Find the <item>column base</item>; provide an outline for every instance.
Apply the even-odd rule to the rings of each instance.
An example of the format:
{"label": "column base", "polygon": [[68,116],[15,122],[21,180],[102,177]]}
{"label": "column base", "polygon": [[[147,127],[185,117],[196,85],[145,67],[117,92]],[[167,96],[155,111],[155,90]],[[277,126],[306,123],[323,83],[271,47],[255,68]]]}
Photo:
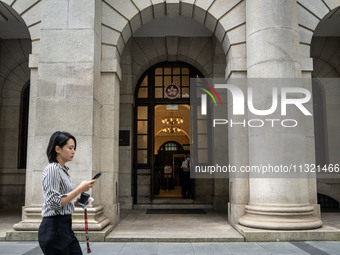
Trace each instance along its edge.
{"label": "column base", "polygon": [[322,222],[319,218],[315,216],[314,207],[311,205],[304,204],[306,205],[281,205],[245,205],[245,215],[238,220],[239,224],[247,227],[259,229],[280,230],[304,230],[320,228],[322,226]]}
{"label": "column base", "polygon": [[[13,230],[6,233],[6,240],[38,240],[38,230],[42,219],[41,214],[41,207],[26,207],[23,211],[23,220],[13,226]],[[110,219],[104,216],[103,212],[104,207],[99,205],[99,206],[90,207],[87,209],[89,236],[92,237],[92,241],[104,241],[106,236],[114,227],[114,225],[110,224]],[[74,213],[72,215],[72,228],[75,232],[77,236],[81,237],[85,233],[84,218],[84,211],[80,208],[76,208]],[[114,221],[118,223],[118,220]]]}

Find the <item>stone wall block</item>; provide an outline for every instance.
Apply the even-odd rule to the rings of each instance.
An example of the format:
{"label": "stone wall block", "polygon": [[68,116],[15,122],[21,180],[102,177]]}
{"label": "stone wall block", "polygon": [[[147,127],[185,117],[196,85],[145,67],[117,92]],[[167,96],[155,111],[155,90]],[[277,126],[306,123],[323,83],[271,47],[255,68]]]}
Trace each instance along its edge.
{"label": "stone wall block", "polygon": [[117,101],[117,92],[115,88],[116,87],[120,85],[119,82],[118,77],[115,75],[110,74],[108,75],[102,75],[102,79],[101,98],[102,98],[101,103],[104,105],[111,105]]}
{"label": "stone wall block", "polygon": [[[26,25],[29,26],[42,20],[42,12],[43,6],[42,2],[40,2],[32,8],[30,9],[22,15],[22,17],[24,20]],[[21,2],[25,2],[27,1],[23,1]]]}
{"label": "stone wall block", "polygon": [[302,6],[298,5],[298,19],[299,25],[301,25],[310,29],[311,30],[315,30],[320,21],[320,20],[309,12],[304,8]]}
{"label": "stone wall block", "polygon": [[[109,4],[116,10],[123,15],[126,19],[131,20],[139,11],[133,3],[133,2],[129,0],[125,1],[110,0],[106,0],[107,3]],[[103,4],[104,6],[104,3]]]}
{"label": "stone wall block", "polygon": [[215,35],[218,41],[221,43],[223,39],[225,36],[226,32],[223,27],[221,23],[219,22],[218,21],[215,31]]}
{"label": "stone wall block", "polygon": [[[115,156],[114,153],[115,151],[113,145],[113,138],[101,138],[100,141],[100,156],[99,154],[100,160],[100,171],[105,172],[103,173],[108,172],[108,173],[112,172],[113,174],[115,163],[114,165],[114,160]],[[104,175],[101,177],[108,178],[103,176],[106,176]]]}
{"label": "stone wall block", "polygon": [[129,20],[130,25],[131,27],[132,33],[136,32],[142,25],[142,21],[141,14],[139,13],[137,13],[133,18]]}
{"label": "stone wall block", "polygon": [[193,7],[194,0],[191,0],[187,1],[181,1],[181,16],[187,17],[189,18],[193,17],[193,13],[194,5]]}
{"label": "stone wall block", "polygon": [[150,7],[151,3],[151,1],[149,0],[129,0],[131,1],[135,4],[140,11],[141,11],[149,7]]}
{"label": "stone wall block", "polygon": [[310,47],[309,45],[301,44],[300,43],[299,48],[300,56],[303,58],[309,58],[309,57],[313,55],[310,52]]}
{"label": "stone wall block", "polygon": [[120,53],[121,55],[124,49],[125,43],[122,37],[119,37],[117,44],[117,48]]}
{"label": "stone wall block", "polygon": [[[41,98],[37,103],[36,114],[40,117],[36,119],[36,123],[39,128],[40,132],[44,132],[49,134],[53,130],[64,130],[66,126],[69,130],[73,130],[74,133],[84,133],[91,134],[93,124],[92,117],[93,103],[86,98],[81,99],[75,98],[66,99],[62,98],[61,99],[53,98],[50,99],[46,98]],[[50,120],[50,116],[54,116],[54,119],[59,120],[51,122]]]}
{"label": "stone wall block", "polygon": [[153,13],[152,6],[148,6],[148,7],[143,9],[140,13],[141,13],[142,21],[143,24],[146,24],[152,21],[153,19]]}
{"label": "stone wall block", "polygon": [[[18,129],[19,119],[20,108],[18,107],[2,107],[0,108],[1,116],[0,114],[1,121],[0,126],[1,128],[12,129]],[[6,130],[6,134],[10,135],[11,133],[9,129],[7,132]],[[13,137],[11,136],[11,138],[15,138]]]}
{"label": "stone wall block", "polygon": [[11,169],[12,168],[16,168],[17,166],[17,158],[16,151],[13,151],[7,150],[0,153],[0,168],[7,168]]}
{"label": "stone wall block", "polygon": [[313,34],[313,32],[302,27],[299,27],[298,31],[299,33],[299,38],[301,43],[310,44],[312,40]]}
{"label": "stone wall block", "polygon": [[2,97],[7,98],[20,98],[21,94],[21,91],[17,90],[9,89],[4,89],[2,92]]}
{"label": "stone wall block", "polygon": [[115,136],[114,135],[115,130],[114,127],[114,120],[115,122],[114,113],[115,109],[114,109],[113,105],[103,105],[101,109],[101,118],[104,120],[106,120],[101,123],[101,136],[106,138]]}
{"label": "stone wall block", "polygon": [[179,55],[181,55],[185,57],[188,55],[188,52],[193,39],[192,38],[180,37],[179,37],[178,54]]}
{"label": "stone wall block", "polygon": [[126,18],[103,2],[102,9],[102,23],[116,30],[117,31],[122,31],[128,22],[128,21]]}
{"label": "stone wall block", "polygon": [[134,42],[137,43],[140,48],[143,49],[144,54],[146,55],[149,60],[155,58],[159,59],[158,58],[156,48],[151,38],[134,38]]}
{"label": "stone wall block", "polygon": [[154,17],[155,19],[163,17],[166,15],[165,12],[165,2],[162,0],[151,0],[153,5],[154,15]]}
{"label": "stone wall block", "polygon": [[210,30],[213,34],[215,32],[215,28],[216,28],[217,21],[216,17],[208,12],[207,13],[205,21],[205,24],[206,28]]}
{"label": "stone wall block", "polygon": [[131,29],[130,24],[127,23],[122,31],[121,36],[122,34],[122,36],[125,44],[128,41],[132,34],[132,33]]}
{"label": "stone wall block", "polygon": [[[142,66],[149,61],[148,60],[148,59],[142,48],[137,44],[133,44],[132,51],[134,53],[132,53],[134,57],[134,61],[140,65],[138,66]],[[135,72],[137,71],[135,68]]]}
{"label": "stone wall block", "polygon": [[107,44],[116,45],[118,44],[118,39],[120,38],[121,34],[107,27],[103,26],[102,27],[102,42]]}
{"label": "stone wall block", "polygon": [[17,98],[2,98],[0,101],[0,102],[3,108],[4,107],[19,107],[20,105],[20,100]]}
{"label": "stone wall block", "polygon": [[[18,116],[14,116],[17,118],[13,118],[13,121],[6,121],[10,123],[3,125],[2,123],[1,125],[0,132],[1,130],[0,137],[0,143],[1,141],[0,148],[0,152],[9,151],[13,152],[17,150],[17,143],[13,143],[14,140],[15,142],[18,138],[18,130],[19,129],[11,127],[14,121],[14,125],[17,120],[18,123]],[[7,109],[1,111],[1,113],[5,113],[5,115],[9,115],[6,112]],[[3,119],[0,120],[3,121]],[[5,107],[8,108],[10,107]]]}
{"label": "stone wall block", "polygon": [[340,1],[338,0],[323,0],[331,10],[332,10],[339,6],[340,5]]}
{"label": "stone wall block", "polygon": [[210,40],[206,43],[197,57],[196,62],[200,63],[202,65],[200,66],[204,66],[207,63],[212,60],[212,55],[213,57],[212,50],[211,39],[208,39]]}
{"label": "stone wall block", "polygon": [[223,40],[222,43],[222,48],[224,52],[228,54],[227,58],[228,57],[230,57],[230,50],[231,44],[228,36],[226,35]]}
{"label": "stone wall block", "polygon": [[[139,184],[137,187],[138,192],[138,196],[150,196],[151,194],[151,189],[150,184]],[[138,180],[140,177],[142,176],[138,176]],[[150,178],[150,176],[146,176],[149,178]]]}
{"label": "stone wall block", "polygon": [[37,91],[37,96],[40,97],[65,97],[65,90],[64,90],[66,82],[66,64],[62,63],[58,64],[48,64],[46,63],[42,65],[41,64],[39,70],[40,80],[44,83],[39,86],[39,88]]}
{"label": "stone wall block", "polygon": [[329,10],[326,5],[325,5],[323,1],[319,1],[315,0],[314,1],[302,0],[298,0],[297,2],[304,6],[306,8],[316,16],[320,18],[318,19],[322,19],[329,11]]}
{"label": "stone wall block", "polygon": [[[93,159],[91,153],[93,145],[93,141],[92,136],[87,133],[76,130],[70,127],[65,130],[69,132],[74,135],[77,141],[77,148],[74,159],[67,164],[70,168],[70,174],[72,178],[77,178],[78,186],[84,178],[91,179],[93,174],[88,173],[88,169],[91,169],[93,164]],[[45,146],[47,147],[47,143]]]}
{"label": "stone wall block", "polygon": [[245,23],[246,19],[245,2],[246,1],[243,1],[234,8],[226,15],[219,20],[219,21],[222,26],[224,30],[224,31],[228,31],[243,23]]}
{"label": "stone wall block", "polygon": [[195,20],[201,24],[203,24],[205,19],[206,14],[206,10],[201,9],[203,8],[198,7],[195,5],[194,4],[193,15],[194,20]]}
{"label": "stone wall block", "polygon": [[166,41],[167,51],[168,55],[177,55],[178,49],[178,44],[179,38],[174,36],[168,36],[167,38],[166,36]]}
{"label": "stone wall block", "polygon": [[133,95],[121,95],[120,101],[121,103],[132,104],[134,103],[134,99]]}
{"label": "stone wall block", "polygon": [[[80,91],[82,90],[86,90],[90,89],[87,87],[92,87],[93,89],[94,79],[94,68],[93,63],[76,63],[78,64],[68,63],[70,64],[66,64],[66,83],[67,89],[70,89],[70,92],[75,91],[75,87],[79,89],[78,93],[80,93],[77,97],[90,96],[92,95],[92,93],[88,94],[84,91]],[[66,96],[70,96],[67,93]],[[73,96],[75,95],[70,95]]]}
{"label": "stone wall block", "polygon": [[27,10],[29,8],[33,5],[37,3],[39,1],[37,0],[26,0],[24,1],[15,1],[12,7],[13,8],[17,11],[19,15],[20,14]]}
{"label": "stone wall block", "polygon": [[110,45],[104,45],[104,44],[100,47],[102,47],[101,52],[101,58],[104,59],[117,59],[118,62],[122,62],[120,60],[120,56],[118,52],[117,47]]}
{"label": "stone wall block", "polygon": [[137,184],[140,185],[150,185],[151,183],[151,179],[149,175],[139,175],[138,177]]}
{"label": "stone wall block", "polygon": [[131,193],[132,188],[131,179],[131,172],[130,174],[126,174],[120,173],[119,176],[119,195],[120,197],[124,196],[127,197],[132,196],[132,191]]}
{"label": "stone wall block", "polygon": [[301,58],[301,67],[302,71],[308,71],[312,72],[313,70],[313,59],[311,58]]}
{"label": "stone wall block", "polygon": [[166,46],[165,38],[152,38],[153,44],[156,45],[157,45],[156,50],[157,54],[159,57],[162,56],[167,55],[167,51]]}
{"label": "stone wall block", "polygon": [[208,12],[214,16],[216,18],[214,19],[219,19],[238,4],[245,0],[232,0],[228,1],[220,0],[215,0],[209,9]]}
{"label": "stone wall block", "polygon": [[203,9],[203,10],[207,10],[215,0],[197,0],[196,2],[195,0],[195,5]]}
{"label": "stone wall block", "polygon": [[42,27],[41,23],[39,23],[35,24],[35,25],[28,28],[29,30],[30,36],[32,40],[37,40],[41,38],[41,25]]}
{"label": "stone wall block", "polygon": [[197,58],[207,44],[209,44],[210,38],[194,38],[193,37],[192,42],[188,51],[188,54],[187,54],[190,58],[197,59]]}
{"label": "stone wall block", "polygon": [[39,54],[40,52],[40,40],[36,40],[38,41],[32,41],[32,54]]}
{"label": "stone wall block", "polygon": [[179,15],[180,10],[179,9],[179,0],[167,0],[166,3],[167,17],[172,18],[177,18]]}
{"label": "stone wall block", "polygon": [[[28,154],[27,156],[28,160],[28,163],[31,169],[30,171],[27,171],[26,175],[27,175],[28,172],[31,172],[36,169],[40,171],[40,177],[42,173],[41,171],[45,168],[48,163],[48,160],[46,154],[46,150],[48,145],[49,139],[53,132],[57,131],[58,130],[64,130],[57,127],[55,127],[48,130],[44,131],[45,135],[42,135],[36,136],[32,144],[29,144],[28,151],[32,153],[33,155]],[[26,178],[29,182],[26,186],[30,187],[32,179],[27,177],[29,177],[30,176],[26,176]],[[41,187],[41,181],[40,183],[40,189]]]}
{"label": "stone wall block", "polygon": [[[233,29],[227,33],[227,35],[231,44],[231,45],[236,44],[238,44],[244,42],[245,44],[246,40],[246,26],[244,23],[243,25],[236,27],[238,28]],[[234,55],[233,56],[234,58]]]}
{"label": "stone wall block", "polygon": [[69,0],[58,0],[60,1],[52,0],[46,0],[41,3],[43,3],[42,16],[42,28],[45,29],[58,29],[67,28],[68,22],[68,6]]}
{"label": "stone wall block", "polygon": [[84,29],[86,28],[91,29],[89,28],[94,28],[95,22],[95,0],[73,0],[69,2],[68,21],[68,27],[71,28],[80,28]]}
{"label": "stone wall block", "polygon": [[[246,43],[242,43],[242,44],[233,45],[231,46],[232,56],[235,58],[246,58]],[[225,62],[225,59],[224,60]]]}
{"label": "stone wall block", "polygon": [[41,48],[40,61],[43,62],[92,62],[94,58],[94,44],[90,42],[90,38],[94,38],[94,30],[42,30]]}

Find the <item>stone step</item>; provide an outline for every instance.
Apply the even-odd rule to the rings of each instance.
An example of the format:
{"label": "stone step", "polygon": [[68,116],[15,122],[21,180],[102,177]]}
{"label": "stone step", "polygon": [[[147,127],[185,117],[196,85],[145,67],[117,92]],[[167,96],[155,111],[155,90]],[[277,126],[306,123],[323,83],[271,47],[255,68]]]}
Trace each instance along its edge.
{"label": "stone step", "polygon": [[168,198],[166,199],[154,199],[152,200],[152,204],[194,204],[194,200],[193,199],[189,199],[173,198]]}
{"label": "stone step", "polygon": [[159,204],[155,203],[157,204],[140,204],[134,205],[134,209],[212,209],[212,205],[210,204],[201,204],[187,203],[183,203],[165,204]]}

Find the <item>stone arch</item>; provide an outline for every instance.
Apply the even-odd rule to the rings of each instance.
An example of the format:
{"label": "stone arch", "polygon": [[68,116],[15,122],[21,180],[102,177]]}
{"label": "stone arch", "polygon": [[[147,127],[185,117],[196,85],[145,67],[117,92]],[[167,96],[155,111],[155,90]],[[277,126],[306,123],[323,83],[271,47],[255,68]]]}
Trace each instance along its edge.
{"label": "stone arch", "polygon": [[[328,15],[337,8],[340,4],[338,0],[323,0],[317,1],[299,0],[297,1],[298,7],[298,30],[300,37],[300,53],[302,58],[310,58],[310,49],[313,35],[319,23]],[[312,69],[310,62],[308,68],[308,69]],[[301,64],[307,64],[306,62]]]}
{"label": "stone arch", "polygon": [[122,2],[108,0],[102,2],[102,53],[111,52],[109,55],[103,54],[102,65],[102,69],[106,70],[111,68],[114,72],[116,71],[121,78],[121,71],[116,64],[112,66],[110,59],[116,58],[120,59],[123,53],[123,49],[135,31],[152,20],[163,17],[169,17],[173,18],[181,16],[195,20],[210,30],[214,36],[222,46],[229,68],[227,68],[227,75],[233,71],[242,71],[246,70],[245,61],[238,61],[239,58],[244,59],[246,55],[245,22],[246,24],[245,9],[245,0],[235,0],[226,2],[221,0],[199,1],[179,1],[171,3],[160,1],[142,1],[130,0]]}
{"label": "stone arch", "polygon": [[[226,64],[223,58],[223,51],[219,45],[214,46],[214,40],[210,37],[205,37],[189,38],[183,37],[147,38],[135,38],[131,38],[126,45],[122,58],[122,63],[123,83],[126,84],[126,74],[133,77],[132,83],[135,87],[138,80],[145,71],[152,66],[158,63],[171,60],[184,62],[196,67],[205,77],[209,77],[213,75],[221,75],[225,70],[225,66]],[[172,49],[177,54],[169,56],[170,54],[167,45],[167,40],[176,40]],[[195,45],[195,47],[191,47],[191,43]]]}
{"label": "stone arch", "polygon": [[38,53],[40,41],[41,33],[42,6],[42,0],[2,0],[0,2],[4,3],[14,10],[15,10],[27,27],[29,31],[30,36],[32,43],[32,53]]}

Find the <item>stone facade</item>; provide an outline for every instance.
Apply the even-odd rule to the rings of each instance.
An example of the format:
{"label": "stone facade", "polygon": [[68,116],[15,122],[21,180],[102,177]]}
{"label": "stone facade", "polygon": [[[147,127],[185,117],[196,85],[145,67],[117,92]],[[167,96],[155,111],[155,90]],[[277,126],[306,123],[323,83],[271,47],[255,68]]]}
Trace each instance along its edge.
{"label": "stone facade", "polygon": [[[13,227],[18,231],[37,230],[40,220],[37,215],[42,202],[41,185],[41,173],[47,163],[45,149],[51,133],[56,130],[66,130],[72,133],[78,140],[77,156],[70,165],[72,178],[77,185],[84,179],[90,179],[100,169],[105,177],[101,179],[91,192],[95,200],[92,218],[93,229],[100,231],[117,223],[119,219],[120,208],[130,209],[134,207],[133,182],[138,182],[139,186],[137,203],[151,203],[150,179],[143,177],[136,180],[133,174],[135,89],[142,74],[152,66],[163,61],[181,61],[193,65],[206,77],[243,78],[284,78],[339,77],[339,34],[330,36],[322,34],[324,21],[330,17],[338,17],[339,0],[294,0],[284,1],[262,0],[208,0],[171,0],[130,0],[126,1],[108,0],[3,0],[1,11],[11,22],[2,21],[4,25],[13,26],[13,19],[25,27],[26,31],[1,40],[0,117],[0,164],[1,186],[0,200],[2,208],[13,208],[23,206],[23,221]],[[340,202],[340,180],[325,181],[303,178],[296,180],[272,180],[232,177],[228,180],[198,180],[197,203],[209,203],[214,208],[226,210],[228,202],[228,215],[230,223],[235,226],[239,224],[260,229],[310,229],[322,226],[319,207],[317,203],[317,191]],[[314,121],[305,121],[295,133],[274,133],[244,129],[230,129],[226,135],[227,141],[215,141],[216,146],[223,146],[228,142],[228,149],[224,158],[231,164],[237,166],[255,164],[260,160],[276,163],[281,155],[285,162],[315,162]],[[339,119],[334,117],[339,115],[339,90],[324,91],[325,102],[327,149],[327,163],[339,163]],[[18,168],[21,92],[29,81],[30,88],[28,140],[26,170]],[[130,146],[119,147],[119,130],[130,130]],[[278,144],[299,148],[294,155],[280,149]],[[184,27],[158,29],[156,24],[179,24]],[[264,89],[261,104],[269,102]],[[273,216],[273,212],[285,212],[285,217]],[[257,215],[260,210],[264,215],[259,224]],[[258,146],[266,136],[265,147]],[[229,102],[228,113],[232,110],[233,105]],[[77,210],[75,219],[82,213]],[[316,31],[322,35],[315,36]]]}

